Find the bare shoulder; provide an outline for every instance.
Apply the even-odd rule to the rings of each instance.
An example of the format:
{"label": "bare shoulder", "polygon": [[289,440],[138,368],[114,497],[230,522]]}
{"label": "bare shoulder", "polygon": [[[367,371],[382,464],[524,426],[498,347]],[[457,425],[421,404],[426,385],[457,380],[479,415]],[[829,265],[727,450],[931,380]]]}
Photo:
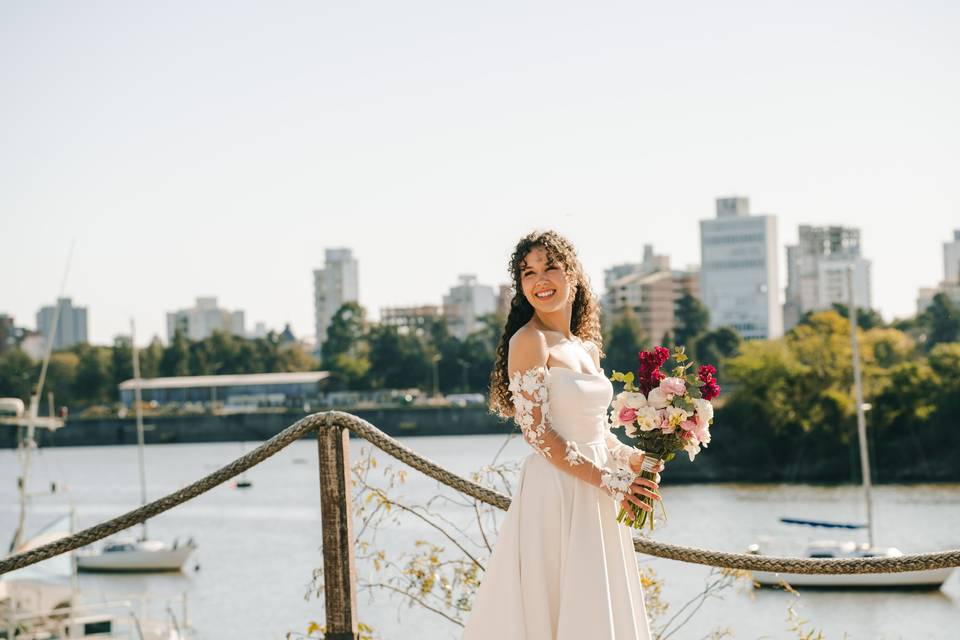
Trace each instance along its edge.
{"label": "bare shoulder", "polygon": [[510,339],[508,345],[508,369],[511,374],[516,371],[523,371],[540,366],[546,366],[548,355],[547,341],[542,331],[529,325],[524,325]]}

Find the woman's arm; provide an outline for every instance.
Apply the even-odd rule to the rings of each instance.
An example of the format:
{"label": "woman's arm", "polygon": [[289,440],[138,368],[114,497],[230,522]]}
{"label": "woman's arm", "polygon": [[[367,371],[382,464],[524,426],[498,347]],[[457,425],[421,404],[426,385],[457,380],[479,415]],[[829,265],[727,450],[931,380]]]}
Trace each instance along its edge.
{"label": "woman's arm", "polygon": [[646,508],[633,494],[638,492],[638,487],[633,487],[637,474],[628,468],[612,470],[598,466],[579,451],[575,442],[567,441],[551,426],[550,401],[547,380],[550,373],[546,365],[548,354],[545,338],[534,332],[519,332],[511,339],[508,358],[509,385],[515,409],[515,420],[528,443],[549,462],[563,471],[605,491],[620,503],[627,500]]}

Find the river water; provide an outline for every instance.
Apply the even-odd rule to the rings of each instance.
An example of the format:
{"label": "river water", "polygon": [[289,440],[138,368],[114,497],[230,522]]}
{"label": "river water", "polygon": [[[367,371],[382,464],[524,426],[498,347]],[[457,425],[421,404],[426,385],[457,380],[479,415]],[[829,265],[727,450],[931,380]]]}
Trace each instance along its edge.
{"label": "river water", "polygon": [[[78,583],[84,598],[95,601],[146,592],[161,599],[187,593],[190,620],[198,638],[284,638],[288,632],[304,632],[311,620],[323,621],[323,600],[306,596],[314,568],[321,566],[318,474],[315,440],[299,441],[251,471],[252,488],[244,491],[225,484],[149,522],[150,538],[194,537],[200,547],[184,574],[128,576],[81,574]],[[807,622],[803,630],[821,630],[825,638],[874,639],[960,638],[960,576],[956,572],[938,592],[801,592],[799,600],[782,591],[729,588],[707,601],[672,638],[702,638],[719,629],[729,629],[733,638],[798,638],[788,627],[788,606]],[[778,523],[779,516],[863,522],[866,513],[858,486],[722,484],[669,486],[669,467],[663,475],[662,489],[669,519],[657,526],[654,538],[687,545],[739,552],[763,534],[799,548],[806,533]],[[53,480],[63,489],[55,495],[34,497],[31,504],[28,534],[73,506],[79,529],[139,506],[139,488],[135,447],[44,448],[37,453],[30,489],[37,492]],[[960,484],[875,486],[875,517],[878,544],[898,546],[905,554],[960,547]],[[190,483],[253,448],[236,443],[152,445],[146,449],[148,497],[152,499]],[[499,461],[518,460],[531,451],[519,438],[490,435],[405,438],[404,443],[436,462],[465,476],[491,462],[504,444]],[[385,637],[459,638],[459,627],[381,590],[360,593],[359,617]],[[704,588],[709,568],[640,556],[663,580],[662,599],[672,605],[667,617]],[[18,467],[14,450],[0,450],[0,542],[6,547],[14,528],[17,511],[16,482]],[[377,536],[388,555],[406,552],[419,537],[445,543],[426,524],[408,518]],[[393,494],[409,503],[423,503],[437,494],[456,496],[412,470]],[[469,524],[474,512],[443,502],[443,514]],[[389,457],[377,451],[379,467],[372,477],[375,482]],[[351,440],[351,455],[357,460],[363,442]],[[361,579],[370,567],[361,566]]]}

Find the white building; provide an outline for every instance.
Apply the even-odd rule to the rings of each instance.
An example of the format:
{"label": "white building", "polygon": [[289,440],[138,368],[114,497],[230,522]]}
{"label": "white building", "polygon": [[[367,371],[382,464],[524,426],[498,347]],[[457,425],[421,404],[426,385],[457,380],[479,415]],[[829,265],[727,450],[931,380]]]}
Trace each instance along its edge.
{"label": "white building", "polygon": [[701,249],[700,298],[710,313],[710,327],[731,326],[745,339],[767,339],[780,337],[783,332],[782,308],[779,299],[779,284],[777,238],[777,223],[775,215],[750,215],[749,200],[743,196],[716,199],[717,218],[700,221]]}
{"label": "white building", "polygon": [[460,275],[459,284],[451,287],[448,293],[443,298],[443,314],[447,322],[451,334],[460,339],[464,339],[473,332],[482,328],[478,320],[481,316],[495,312],[497,308],[498,297],[492,286],[478,284],[475,275]]}
{"label": "white building", "polygon": [[212,335],[215,330],[241,337],[246,337],[244,326],[244,314],[243,310],[235,311],[230,311],[218,307],[216,297],[198,297],[194,307],[167,313],[167,333],[168,341],[172,341],[177,327],[190,340],[202,340]]}
{"label": "white building", "polygon": [[857,307],[870,309],[872,300],[871,295],[870,261],[861,256],[860,229],[840,226],[820,226],[800,225],[798,244],[787,247],[787,271],[788,279],[784,309],[784,323],[786,331],[795,326],[804,313],[829,309],[834,303],[849,304],[848,267],[853,267],[853,292]]}
{"label": "white building", "polygon": [[88,315],[86,307],[73,307],[71,298],[58,298],[56,306],[46,306],[41,308],[36,317],[38,332],[48,341],[53,329],[55,315],[59,308],[59,317],[57,321],[56,332],[53,338],[53,350],[69,348],[77,343],[88,343]]}
{"label": "white building", "polygon": [[339,308],[346,302],[358,302],[358,263],[349,248],[327,248],[325,252],[325,268],[314,270],[315,345],[318,357],[323,344],[326,340],[329,324]]}
{"label": "white building", "polygon": [[944,261],[944,280],[936,287],[927,287],[919,289],[917,299],[917,313],[921,313],[929,307],[934,297],[939,293],[944,293],[956,306],[960,307],[960,229],[954,231],[954,241],[943,243]]}
{"label": "white building", "polygon": [[605,292],[601,302],[604,312],[613,319],[628,309],[636,315],[645,333],[654,344],[662,344],[665,334],[674,330],[676,321],[675,310],[677,300],[687,293],[699,298],[699,273],[696,269],[678,270],[671,269],[669,256],[653,254],[652,245],[644,245],[643,262],[616,265],[604,272]]}
{"label": "white building", "polygon": [[948,283],[960,283],[960,229],[954,229],[954,238],[952,242],[946,242],[943,244],[944,258],[944,281]]}

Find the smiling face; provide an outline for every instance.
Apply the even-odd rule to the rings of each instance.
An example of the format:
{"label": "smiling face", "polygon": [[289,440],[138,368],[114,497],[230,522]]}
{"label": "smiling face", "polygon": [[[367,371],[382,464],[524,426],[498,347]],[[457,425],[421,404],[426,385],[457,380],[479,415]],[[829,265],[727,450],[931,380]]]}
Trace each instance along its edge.
{"label": "smiling face", "polygon": [[529,251],[519,265],[520,282],[525,297],[535,310],[545,313],[561,310],[567,302],[572,289],[562,264],[553,260],[544,247],[536,246]]}

